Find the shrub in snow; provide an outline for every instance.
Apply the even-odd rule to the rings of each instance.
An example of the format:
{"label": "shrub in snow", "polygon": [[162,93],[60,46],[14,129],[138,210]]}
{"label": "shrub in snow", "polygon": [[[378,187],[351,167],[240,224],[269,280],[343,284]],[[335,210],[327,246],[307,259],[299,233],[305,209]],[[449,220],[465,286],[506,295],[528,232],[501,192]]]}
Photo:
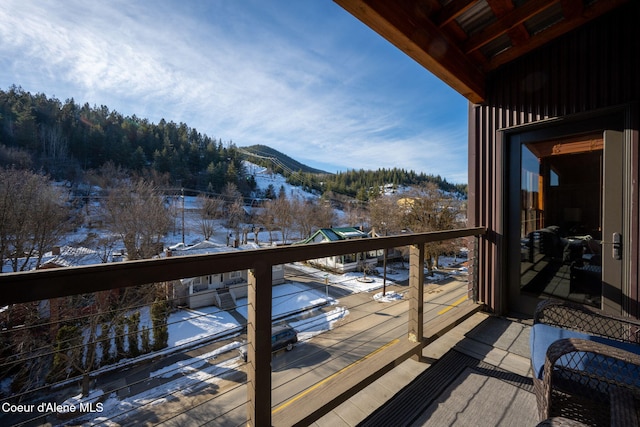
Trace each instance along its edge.
{"label": "shrub in snow", "polygon": [[166,300],[155,300],[151,308],[151,313],[153,332],[153,350],[158,351],[168,346],[169,333],[168,332],[167,321],[169,313],[169,307]]}
{"label": "shrub in snow", "polygon": [[135,357],[140,355],[139,343],[138,336],[138,332],[140,321],[140,312],[136,311],[127,318],[127,333],[128,349],[128,353],[130,357]]}
{"label": "shrub in snow", "polygon": [[126,356],[124,345],[124,333],[125,335],[124,328],[124,322],[125,322],[123,318],[119,317],[116,322],[115,329],[115,335],[114,340],[115,338],[116,356],[116,360],[119,360]]}
{"label": "shrub in snow", "polygon": [[150,329],[146,327],[143,327],[141,334],[141,340],[142,350],[144,354],[151,352],[151,346]]}
{"label": "shrub in snow", "polygon": [[64,325],[59,328],[56,335],[55,351],[54,355],[52,368],[47,377],[47,382],[53,382],[77,374],[78,372],[73,365],[75,361],[79,360],[81,348],[81,337],[80,328],[75,325]]}
{"label": "shrub in snow", "polygon": [[101,353],[102,354],[101,361],[101,365],[104,366],[110,364],[112,361],[111,348],[111,344],[110,325],[106,323],[101,323],[101,333],[100,337]]}

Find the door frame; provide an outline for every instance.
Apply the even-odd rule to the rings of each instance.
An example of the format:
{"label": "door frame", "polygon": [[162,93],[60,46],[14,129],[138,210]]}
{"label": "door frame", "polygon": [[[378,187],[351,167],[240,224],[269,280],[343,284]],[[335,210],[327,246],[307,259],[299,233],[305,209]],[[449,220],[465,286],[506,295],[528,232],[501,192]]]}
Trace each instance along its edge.
{"label": "door frame", "polygon": [[[541,121],[536,123],[497,130],[497,145],[502,161],[503,202],[502,221],[503,250],[499,251],[500,259],[496,260],[500,276],[500,289],[501,299],[507,303],[508,311],[531,315],[537,304],[543,297],[535,297],[520,293],[520,177],[521,169],[520,148],[522,144],[561,138],[597,132],[603,134],[605,130],[622,132],[622,152],[624,160],[621,170],[623,174],[622,183],[623,217],[622,244],[624,248],[622,264],[620,296],[617,302],[608,302],[603,308],[607,311],[619,314],[631,313],[637,305],[630,303],[637,299],[637,292],[630,288],[632,282],[638,283],[632,275],[638,271],[638,263],[631,261],[638,251],[631,243],[637,244],[631,236],[637,236],[638,226],[632,220],[635,216],[637,224],[638,199],[634,182],[638,174],[638,161],[633,158],[639,152],[631,140],[637,140],[637,128],[632,126],[636,121],[633,113],[638,112],[634,105],[625,106]],[[611,250],[603,248],[603,253],[609,254]]]}

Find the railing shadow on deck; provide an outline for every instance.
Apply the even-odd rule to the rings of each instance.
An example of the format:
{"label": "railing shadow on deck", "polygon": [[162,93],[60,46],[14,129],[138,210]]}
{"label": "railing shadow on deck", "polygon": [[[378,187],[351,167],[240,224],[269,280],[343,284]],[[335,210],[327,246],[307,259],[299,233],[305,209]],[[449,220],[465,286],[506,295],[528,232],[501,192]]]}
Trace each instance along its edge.
{"label": "railing shadow on deck", "polygon": [[[535,425],[539,422],[531,374],[528,348],[530,325],[529,319],[523,319],[499,317],[485,313],[476,313],[457,327],[455,332],[427,346],[424,351],[429,366],[422,369],[418,374],[390,399],[357,424],[362,427],[388,425],[423,426],[462,425],[473,425],[487,427],[498,425]],[[418,365],[410,365],[416,370]]]}

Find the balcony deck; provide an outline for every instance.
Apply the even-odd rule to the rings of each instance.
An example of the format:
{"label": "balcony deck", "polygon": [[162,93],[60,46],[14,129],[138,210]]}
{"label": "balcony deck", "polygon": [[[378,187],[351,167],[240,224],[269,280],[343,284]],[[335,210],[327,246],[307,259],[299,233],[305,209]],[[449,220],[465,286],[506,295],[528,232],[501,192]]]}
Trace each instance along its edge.
{"label": "balcony deck", "polygon": [[450,425],[461,426],[536,425],[538,421],[528,356],[530,320],[494,317],[485,313],[476,313],[425,348],[420,361],[412,359],[407,360],[312,425],[321,427],[403,425],[408,426],[437,426]]}
{"label": "balcony deck", "polygon": [[[472,259],[468,283],[463,284],[459,294],[434,302],[424,283],[424,244],[450,239],[475,237],[484,234],[484,228],[473,228],[293,247],[277,247],[243,252],[135,261],[77,268],[66,268],[0,275],[0,305],[37,302],[50,299],[161,282],[165,293],[169,282],[180,278],[248,269],[249,275],[246,331],[247,363],[216,385],[203,380],[193,391],[188,385],[178,393],[192,402],[187,407],[171,390],[137,408],[124,410],[119,406],[112,407],[119,413],[110,414],[112,425],[276,425],[408,425],[424,416],[429,420],[440,420],[439,400],[462,402],[462,415],[470,417],[477,426],[477,412],[469,409],[478,403],[478,410],[497,409],[490,399],[506,395],[498,386],[508,386],[518,399],[504,401],[502,417],[525,417],[516,424],[535,423],[533,397],[528,391],[527,329],[523,324],[480,314]],[[402,303],[371,307],[370,297],[356,294],[352,303],[343,302],[354,314],[352,320],[310,346],[304,346],[293,354],[294,362],[280,369],[272,358],[271,336],[272,314],[272,266],[338,254],[363,252],[400,246],[409,246],[409,277]],[[102,398],[134,392],[133,386],[154,390],[160,377],[146,378],[141,366],[127,373],[115,389],[102,387]],[[25,421],[24,425],[37,425],[58,416],[48,410],[28,421],[9,413],[12,422]],[[40,368],[39,354],[20,353],[18,358],[7,359],[7,367],[25,360]],[[82,383],[105,380],[98,372],[85,371]],[[20,345],[20,336],[13,334],[27,328],[7,329],[4,334]],[[47,343],[40,351],[47,357],[61,352]],[[459,395],[458,390],[474,390],[467,381],[478,382],[483,386],[470,394]],[[318,369],[303,376],[300,368],[319,361]],[[445,316],[431,316],[443,307],[452,307]],[[496,425],[500,421],[483,416],[481,420],[491,420],[485,425]],[[88,317],[70,319],[76,321],[98,318],[89,313]],[[441,298],[443,290],[441,286],[432,298]],[[447,423],[465,425],[461,418]],[[410,418],[408,423],[400,422],[399,415]],[[458,304],[469,297],[476,302]],[[7,399],[26,398],[27,393]],[[313,354],[305,354],[305,347]],[[329,350],[337,357],[329,357]]]}

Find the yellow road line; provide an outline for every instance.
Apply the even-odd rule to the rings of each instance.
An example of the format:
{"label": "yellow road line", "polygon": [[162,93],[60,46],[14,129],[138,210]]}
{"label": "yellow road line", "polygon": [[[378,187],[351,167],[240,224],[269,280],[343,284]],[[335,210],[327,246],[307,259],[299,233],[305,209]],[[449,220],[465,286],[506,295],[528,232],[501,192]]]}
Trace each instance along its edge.
{"label": "yellow road line", "polygon": [[277,407],[272,410],[272,414],[275,414],[306,395],[323,384],[363,361],[373,356],[379,352],[399,342],[399,339],[396,339],[382,346],[360,359],[354,362],[305,390],[289,400]]}
{"label": "yellow road line", "polygon": [[467,300],[467,296],[466,295],[456,301],[451,305],[443,309],[436,314],[439,315],[443,314],[462,303]]}

